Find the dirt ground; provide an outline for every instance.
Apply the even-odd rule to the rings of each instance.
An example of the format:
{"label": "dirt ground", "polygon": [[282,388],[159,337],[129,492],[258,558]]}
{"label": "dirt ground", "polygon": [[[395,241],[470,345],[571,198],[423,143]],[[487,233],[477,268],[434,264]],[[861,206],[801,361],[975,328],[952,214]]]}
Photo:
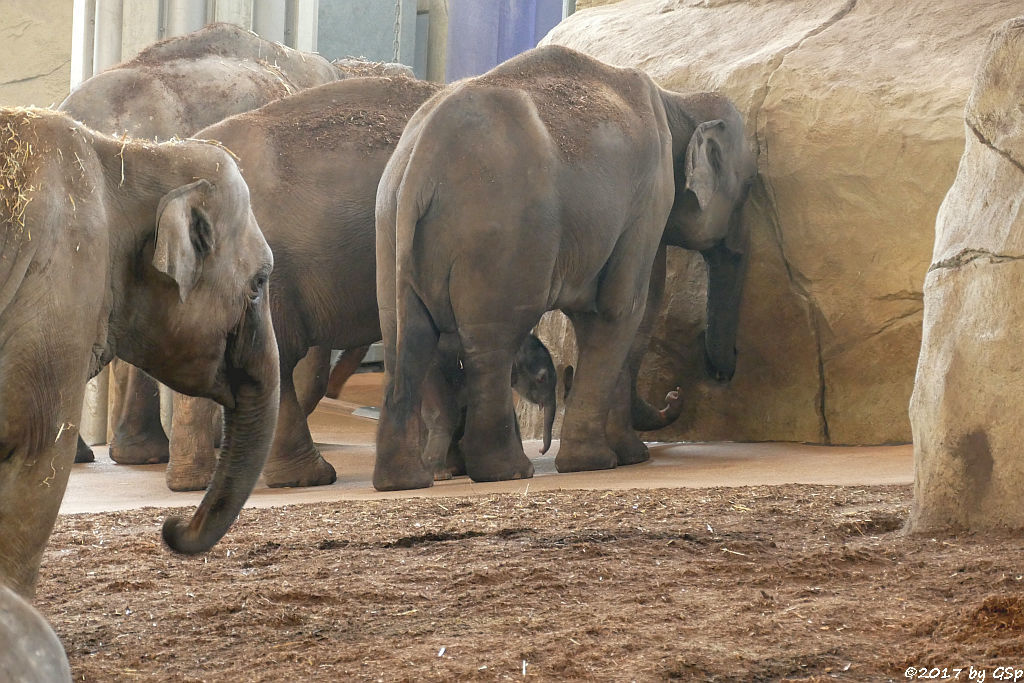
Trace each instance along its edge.
{"label": "dirt ground", "polygon": [[942,539],[903,536],[900,530],[912,494],[908,486],[851,487],[789,485],[772,487],[510,493],[480,497],[345,501],[245,510],[230,534],[207,557],[173,557],[158,541],[166,509],[61,516],[44,560],[37,602],[64,642],[76,681],[506,680],[526,677],[541,680],[902,680],[907,666],[988,668],[1024,664],[1024,563],[1019,538],[970,536]]}

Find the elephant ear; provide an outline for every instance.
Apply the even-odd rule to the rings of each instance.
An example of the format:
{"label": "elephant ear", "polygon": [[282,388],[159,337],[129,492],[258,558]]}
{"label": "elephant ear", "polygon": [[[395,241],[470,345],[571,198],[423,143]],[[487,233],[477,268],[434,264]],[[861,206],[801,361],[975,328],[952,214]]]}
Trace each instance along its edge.
{"label": "elephant ear", "polygon": [[707,208],[718,186],[722,163],[721,146],[715,136],[725,129],[725,121],[718,119],[700,123],[692,136],[687,148],[685,168],[686,180],[686,189],[693,192],[702,211]]}
{"label": "elephant ear", "polygon": [[172,278],[177,283],[180,301],[184,303],[197,282],[201,272],[203,259],[211,251],[213,244],[212,223],[204,207],[212,186],[209,181],[202,179],[173,190],[162,197],[157,208],[156,225],[156,244],[152,264],[156,269]]}

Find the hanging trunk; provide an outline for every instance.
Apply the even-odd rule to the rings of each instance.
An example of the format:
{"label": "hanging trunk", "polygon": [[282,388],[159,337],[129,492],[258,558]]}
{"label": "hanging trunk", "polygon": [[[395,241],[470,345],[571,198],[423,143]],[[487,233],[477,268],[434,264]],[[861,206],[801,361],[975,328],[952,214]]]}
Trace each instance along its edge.
{"label": "hanging trunk", "polygon": [[[230,370],[234,407],[225,406],[225,424],[224,443],[209,487],[195,514],[186,525],[181,518],[169,518],[163,526],[163,537],[168,546],[176,552],[191,554],[207,551],[221,538],[234,521],[254,487],[269,453],[276,424],[279,401],[279,373],[277,347],[267,310],[261,336],[247,340],[254,348],[239,349],[237,341],[229,351],[229,358],[245,358],[245,367]],[[236,336],[245,338],[244,331]]]}
{"label": "hanging trunk", "polygon": [[730,220],[729,237],[718,245],[702,253],[708,269],[707,319],[704,342],[705,356],[705,369],[710,377],[721,382],[728,382],[735,372],[737,356],[736,343],[742,294],[747,268],[749,235],[742,225],[741,209],[736,209]]}
{"label": "hanging trunk", "polygon": [[556,415],[556,404],[554,394],[548,399],[544,403],[541,407],[544,411],[544,427],[543,446],[540,452],[542,454],[546,453],[551,445],[553,427]]}

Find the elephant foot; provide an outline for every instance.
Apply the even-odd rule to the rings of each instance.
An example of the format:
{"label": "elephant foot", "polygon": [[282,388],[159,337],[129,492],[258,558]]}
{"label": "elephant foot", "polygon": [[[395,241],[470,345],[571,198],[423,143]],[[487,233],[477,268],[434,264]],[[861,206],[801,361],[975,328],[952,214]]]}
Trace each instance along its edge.
{"label": "elephant foot", "polygon": [[449,480],[453,478],[466,475],[466,467],[465,458],[461,450],[458,446],[453,444],[448,451],[445,459],[445,463],[435,470],[434,477],[435,481]]}
{"label": "elephant foot", "polygon": [[650,460],[650,455],[649,450],[646,444],[634,435],[629,438],[624,439],[615,445],[613,449],[616,454],[618,466],[626,466],[640,463]]}
{"label": "elephant foot", "polygon": [[615,468],[618,463],[618,456],[615,451],[601,443],[568,440],[564,438],[560,441],[558,453],[555,458],[556,469],[560,473],[580,471],[590,471]]}
{"label": "elephant foot", "polygon": [[79,436],[77,443],[77,448],[74,463],[90,463],[95,461],[95,456],[91,448]]}
{"label": "elephant foot", "polygon": [[211,450],[209,454],[202,457],[197,456],[191,457],[182,457],[176,456],[171,458],[165,475],[166,483],[169,489],[176,492],[205,490],[208,486],[213,474],[216,462],[216,452]]}
{"label": "elephant foot", "polygon": [[373,487],[379,491],[391,491],[427,488],[433,485],[434,475],[425,468],[410,468],[393,472],[375,465],[373,477]]}
{"label": "elephant foot", "polygon": [[166,437],[161,433],[160,434],[130,440],[115,438],[110,444],[109,450],[110,458],[116,463],[126,465],[139,465],[165,463],[169,461],[169,443]]}
{"label": "elephant foot", "polygon": [[[518,449],[513,448],[511,452],[501,453],[489,452],[483,457],[474,457],[470,456],[465,458],[465,472],[475,482],[503,481],[510,480],[532,478],[534,474],[534,465],[523,453],[521,443],[516,442]],[[471,453],[481,451],[468,448],[466,450]]]}
{"label": "elephant foot", "polygon": [[333,466],[329,463],[315,449],[310,453],[302,457],[282,458],[271,457],[263,471],[264,476],[267,486],[271,488],[320,486],[332,484],[337,480],[337,475]]}

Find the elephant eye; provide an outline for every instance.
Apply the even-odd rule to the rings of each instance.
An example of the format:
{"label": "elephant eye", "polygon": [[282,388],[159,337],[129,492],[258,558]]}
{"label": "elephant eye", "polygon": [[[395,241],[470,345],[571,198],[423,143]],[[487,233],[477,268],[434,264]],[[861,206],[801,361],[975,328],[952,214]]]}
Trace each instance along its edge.
{"label": "elephant eye", "polygon": [[258,273],[252,280],[250,284],[249,298],[253,302],[258,301],[264,290],[268,279],[266,274],[262,273]]}

